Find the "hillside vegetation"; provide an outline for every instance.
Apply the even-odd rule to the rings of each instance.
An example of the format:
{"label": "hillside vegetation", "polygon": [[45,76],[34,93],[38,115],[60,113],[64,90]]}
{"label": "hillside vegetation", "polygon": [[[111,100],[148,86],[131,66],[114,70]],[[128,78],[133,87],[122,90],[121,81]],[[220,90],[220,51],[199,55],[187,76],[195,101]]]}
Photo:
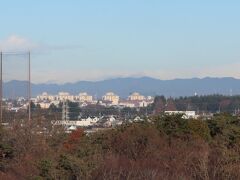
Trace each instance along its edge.
{"label": "hillside vegetation", "polygon": [[211,120],[203,121],[204,120],[183,119],[181,115],[168,116],[160,114],[140,123],[125,124],[116,128],[86,135],[82,129],[78,129],[70,134],[65,134],[60,127],[52,130],[51,134],[40,134],[37,130],[44,122],[33,122],[30,124],[21,125],[17,123],[13,125],[12,129],[1,129],[0,138],[0,179],[90,179],[178,179],[240,179],[240,119],[236,116],[232,116],[228,114],[221,114],[214,116]]}

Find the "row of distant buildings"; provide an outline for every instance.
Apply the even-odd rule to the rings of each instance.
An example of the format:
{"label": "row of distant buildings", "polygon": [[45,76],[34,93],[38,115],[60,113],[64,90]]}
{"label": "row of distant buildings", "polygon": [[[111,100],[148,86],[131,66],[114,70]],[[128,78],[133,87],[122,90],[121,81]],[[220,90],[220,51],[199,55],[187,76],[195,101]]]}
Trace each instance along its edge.
{"label": "row of distant buildings", "polygon": [[66,92],[60,92],[56,95],[49,95],[49,94],[45,92],[40,95],[37,96],[34,100],[35,103],[40,105],[42,109],[43,108],[47,108],[52,104],[58,105],[60,101],[61,102],[66,101],[79,102],[81,106],[85,106],[93,104],[97,104],[105,106],[109,106],[130,107],[132,108],[137,107],[145,107],[153,103],[154,99],[153,97],[149,96],[146,97],[136,92],[133,93],[125,99],[121,98],[116,94],[112,92],[109,92],[104,95],[103,95],[101,99],[97,99],[85,92],[81,93],[77,95],[71,95],[70,93]]}
{"label": "row of distant buildings", "polygon": [[[121,117],[111,115],[109,116],[92,117],[82,118],[75,120],[65,119],[56,121],[52,121],[53,126],[60,125],[65,127],[65,132],[69,133],[75,130],[80,127],[83,128],[83,127],[88,129],[84,130],[88,133],[94,132],[98,130],[100,127],[100,129],[113,127],[121,125],[124,123],[129,123],[146,121],[150,122],[152,120],[148,119],[143,119],[145,118],[138,116],[133,117],[135,118],[125,119],[121,118]],[[199,118],[199,115],[196,115],[195,111],[165,111],[165,114],[171,115],[175,115],[179,114],[182,115],[182,118],[187,119],[195,119]]]}

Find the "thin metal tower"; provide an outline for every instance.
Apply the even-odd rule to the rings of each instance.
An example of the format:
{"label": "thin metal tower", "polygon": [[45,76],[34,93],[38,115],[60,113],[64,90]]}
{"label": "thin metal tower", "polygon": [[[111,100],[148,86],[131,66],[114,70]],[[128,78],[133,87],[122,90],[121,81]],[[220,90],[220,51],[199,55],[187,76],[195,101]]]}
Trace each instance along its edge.
{"label": "thin metal tower", "polygon": [[28,59],[28,80],[27,95],[29,108],[28,109],[28,119],[30,122],[31,118],[31,55],[30,51],[28,52],[0,52],[0,123],[4,122],[3,121],[3,67],[4,55],[8,56],[9,55],[27,55]]}
{"label": "thin metal tower", "polygon": [[4,53],[0,52],[0,72],[1,70],[0,74],[1,73],[0,77],[1,75],[0,80],[0,120],[2,124],[3,120],[3,111],[2,108],[3,110],[2,104],[3,90],[3,84],[2,79],[3,81],[2,74],[3,76],[2,68],[3,70],[2,66],[2,62],[3,54]]}
{"label": "thin metal tower", "polygon": [[28,79],[29,77],[28,82],[28,94],[29,106],[28,119],[30,122],[31,118],[31,54],[29,50],[28,57],[28,72],[29,70]]}

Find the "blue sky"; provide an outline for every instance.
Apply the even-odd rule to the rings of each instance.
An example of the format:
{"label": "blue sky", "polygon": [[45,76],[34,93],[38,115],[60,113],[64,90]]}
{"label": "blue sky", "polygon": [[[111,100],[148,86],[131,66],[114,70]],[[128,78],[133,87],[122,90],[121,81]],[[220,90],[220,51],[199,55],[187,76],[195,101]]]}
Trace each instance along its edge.
{"label": "blue sky", "polygon": [[7,51],[31,49],[33,53],[32,58],[32,68],[33,82],[69,82],[80,80],[97,80],[116,77],[137,76],[149,76],[162,79],[185,78],[212,76],[217,77],[230,76],[239,78],[240,58],[240,1],[234,0],[228,1],[224,0],[203,0],[199,1],[185,0],[170,0],[166,1],[156,0],[87,0],[43,0],[39,1],[23,0],[9,0],[1,3],[0,20],[0,49]]}

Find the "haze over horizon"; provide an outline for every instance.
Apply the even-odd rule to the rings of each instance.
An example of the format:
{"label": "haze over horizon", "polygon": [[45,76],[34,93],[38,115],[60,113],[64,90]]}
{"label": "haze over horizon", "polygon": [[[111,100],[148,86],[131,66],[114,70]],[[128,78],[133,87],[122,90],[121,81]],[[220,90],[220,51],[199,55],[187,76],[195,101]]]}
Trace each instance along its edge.
{"label": "haze over horizon", "polygon": [[225,77],[232,77],[240,79],[240,60],[240,26],[238,22],[240,18],[240,2],[236,0],[229,2],[221,0],[194,2],[189,0],[165,2],[153,0],[149,1],[139,0],[128,1],[124,0],[119,2],[106,0],[100,1],[95,0],[89,1],[59,1],[55,0],[49,1],[44,0],[36,2],[25,0],[20,1],[10,0],[1,3],[0,20],[1,20],[0,51],[17,51],[32,50],[32,81],[36,83],[55,83],[74,82],[83,80],[94,81],[120,77],[139,77],[146,76],[164,80],[184,78]]}
{"label": "haze over horizon", "polygon": [[[94,80],[78,80],[74,81],[58,82],[54,81],[38,82],[31,81],[32,84],[54,84],[58,85],[73,84],[81,82],[90,82],[95,83],[107,81],[116,80],[130,79],[141,80],[143,79],[148,80],[152,80],[167,81],[184,80],[198,80],[211,79],[215,79],[222,80],[227,79],[240,80],[240,78],[230,77],[212,77],[208,76],[204,77],[200,77],[184,78],[178,78],[166,79],[162,79],[154,77],[146,76],[126,76],[124,77],[113,77]],[[13,80],[2,81],[5,83],[14,82],[14,81],[19,82],[29,82],[26,80],[11,79]]]}

